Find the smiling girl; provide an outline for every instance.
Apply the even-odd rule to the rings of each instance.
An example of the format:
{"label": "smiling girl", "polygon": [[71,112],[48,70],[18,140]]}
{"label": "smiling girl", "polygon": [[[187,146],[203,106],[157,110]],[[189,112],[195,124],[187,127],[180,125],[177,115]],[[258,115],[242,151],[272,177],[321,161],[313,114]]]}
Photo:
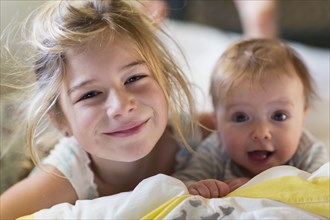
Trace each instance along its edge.
{"label": "smiling girl", "polygon": [[[30,37],[27,42],[31,44],[31,51],[36,53],[27,59],[34,64],[33,71],[25,73],[27,78],[35,78],[36,82],[28,88],[33,88],[29,98],[25,98],[28,143],[32,157],[42,170],[37,170],[27,178],[12,187],[0,196],[1,218],[12,219],[64,202],[74,204],[77,199],[93,199],[98,197],[132,190],[143,179],[159,173],[173,174],[176,163],[176,156],[179,149],[178,143],[174,137],[181,137],[180,141],[186,144],[185,135],[188,129],[193,127],[189,117],[179,117],[183,114],[193,116],[193,104],[186,79],[159,39],[157,34],[158,26],[131,4],[132,1],[116,0],[93,1],[50,1],[35,11],[30,18],[31,26],[26,26]],[[50,135],[55,137],[56,131],[48,127],[48,120],[62,134],[57,145],[44,160],[39,161],[37,147],[48,130]]]}

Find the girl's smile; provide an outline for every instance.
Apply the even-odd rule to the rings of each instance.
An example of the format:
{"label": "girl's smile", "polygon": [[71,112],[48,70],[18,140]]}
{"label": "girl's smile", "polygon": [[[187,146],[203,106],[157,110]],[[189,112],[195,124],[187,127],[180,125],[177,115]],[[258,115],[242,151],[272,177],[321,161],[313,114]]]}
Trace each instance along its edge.
{"label": "girl's smile", "polygon": [[150,118],[144,121],[130,122],[132,123],[130,123],[117,128],[110,132],[104,134],[114,137],[118,137],[120,138],[125,137],[129,137],[138,133],[144,129],[150,119]]}

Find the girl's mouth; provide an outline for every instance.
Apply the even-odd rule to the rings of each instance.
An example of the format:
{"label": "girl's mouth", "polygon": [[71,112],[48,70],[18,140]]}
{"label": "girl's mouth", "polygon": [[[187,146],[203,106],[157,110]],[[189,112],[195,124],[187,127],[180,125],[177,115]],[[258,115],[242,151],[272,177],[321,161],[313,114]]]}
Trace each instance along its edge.
{"label": "girl's mouth", "polygon": [[115,137],[127,137],[135,134],[141,131],[145,125],[146,125],[149,120],[149,119],[143,122],[128,128],[123,129],[108,133],[106,133],[107,135]]}

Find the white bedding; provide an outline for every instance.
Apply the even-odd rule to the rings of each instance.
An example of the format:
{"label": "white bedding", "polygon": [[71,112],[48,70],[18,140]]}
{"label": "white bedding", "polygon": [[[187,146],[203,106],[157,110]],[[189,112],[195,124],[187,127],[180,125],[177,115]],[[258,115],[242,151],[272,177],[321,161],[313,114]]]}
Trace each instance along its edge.
{"label": "white bedding", "polygon": [[44,209],[32,215],[21,219],[142,219],[259,219],[328,219],[330,216],[330,190],[329,179],[330,163],[327,163],[312,174],[306,172],[290,166],[281,166],[272,168],[258,175],[247,183],[224,198],[206,199],[199,196],[194,196],[188,195],[187,189],[182,182],[172,177],[160,174],[144,180],[131,192],[127,192],[111,196],[104,197],[93,200],[85,200],[77,201],[74,206],[66,203],[57,205],[49,209]]}

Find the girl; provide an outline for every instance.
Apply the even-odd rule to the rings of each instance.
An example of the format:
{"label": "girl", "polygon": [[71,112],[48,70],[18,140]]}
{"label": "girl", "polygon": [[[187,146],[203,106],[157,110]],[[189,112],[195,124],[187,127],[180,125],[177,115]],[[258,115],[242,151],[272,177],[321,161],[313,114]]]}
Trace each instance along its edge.
{"label": "girl", "polygon": [[[34,62],[32,75],[25,74],[36,79],[30,98],[25,100],[27,108],[26,121],[29,148],[34,162],[46,172],[37,171],[5,192],[0,196],[1,218],[12,219],[64,202],[73,203],[79,199],[90,199],[131,190],[143,179],[159,173],[172,174],[176,163],[175,158],[179,148],[172,134],[176,134],[186,146],[188,146],[183,134],[187,132],[187,125],[192,129],[192,123],[186,121],[190,117],[178,117],[185,113],[192,117],[194,113],[192,99],[185,78],[155,33],[158,27],[131,4],[131,1],[119,0],[93,0],[88,1],[50,1],[34,12],[30,19],[32,26],[27,28],[30,32],[29,42],[35,55],[27,60]],[[47,133],[47,119],[64,136],[41,164],[38,158],[37,143],[43,143]],[[54,136],[54,129],[50,129],[50,135]],[[171,120],[172,126],[168,125],[169,115]]]}

